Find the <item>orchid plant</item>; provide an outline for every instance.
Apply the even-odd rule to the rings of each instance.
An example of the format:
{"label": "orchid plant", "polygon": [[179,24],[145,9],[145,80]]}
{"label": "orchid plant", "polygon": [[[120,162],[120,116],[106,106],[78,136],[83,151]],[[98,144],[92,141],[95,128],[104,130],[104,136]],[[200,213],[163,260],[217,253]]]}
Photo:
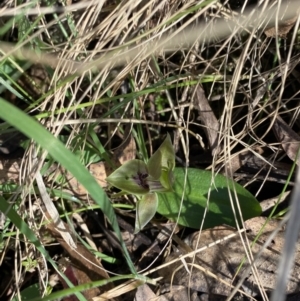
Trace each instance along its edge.
{"label": "orchid plant", "polygon": [[117,195],[130,194],[135,195],[138,199],[136,210],[135,233],[139,232],[153,217],[157,211],[158,203],[158,198],[157,193],[169,192],[172,191],[173,179],[173,172],[175,165],[175,152],[169,134],[168,134],[165,140],[148,161],[147,163],[138,159],[128,161],[112,173],[106,180],[109,184],[121,190],[121,192]]}

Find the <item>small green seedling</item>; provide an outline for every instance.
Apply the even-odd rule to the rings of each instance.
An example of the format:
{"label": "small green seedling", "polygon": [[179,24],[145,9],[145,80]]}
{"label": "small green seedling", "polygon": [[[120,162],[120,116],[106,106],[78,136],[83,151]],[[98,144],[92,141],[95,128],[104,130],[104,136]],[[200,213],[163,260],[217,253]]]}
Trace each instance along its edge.
{"label": "small green seedling", "polygon": [[147,164],[141,160],[136,159],[128,161],[112,173],[106,180],[111,185],[121,190],[121,192],[117,195],[126,194],[134,194],[139,198],[136,210],[135,233],[139,232],[152,219],[156,212],[158,207],[158,197],[157,193],[171,192],[173,184],[173,172],[175,165],[175,152],[169,135],[168,134],[165,140],[149,160]]}

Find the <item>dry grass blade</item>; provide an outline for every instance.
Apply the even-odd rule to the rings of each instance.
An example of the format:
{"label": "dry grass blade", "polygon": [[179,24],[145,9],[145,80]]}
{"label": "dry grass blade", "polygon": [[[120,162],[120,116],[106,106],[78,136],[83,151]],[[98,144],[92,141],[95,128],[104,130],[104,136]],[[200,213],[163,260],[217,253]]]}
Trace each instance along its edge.
{"label": "dry grass blade", "polygon": [[93,301],[103,301],[110,300],[113,298],[115,298],[133,290],[139,287],[144,284],[139,280],[130,280],[102,294],[101,295],[94,298],[93,297]]}
{"label": "dry grass blade", "polygon": [[[77,245],[74,240],[71,234],[71,233],[65,226],[59,215],[58,211],[48,193],[43,179],[41,174],[38,170],[35,176],[36,181],[41,197],[41,198],[46,209],[46,212],[43,213],[47,215],[45,216],[50,216],[51,222],[52,220],[57,230],[61,235],[61,236],[68,245],[71,248],[76,249]],[[36,149],[34,149],[35,158],[33,160],[34,165],[38,167],[38,161],[36,155]]]}
{"label": "dry grass blade", "polygon": [[45,185],[41,175],[39,171],[36,175],[36,180],[41,196],[42,199],[48,214],[49,214],[50,218],[54,223],[58,232],[60,233],[64,240],[71,248],[75,249],[78,247],[77,246],[73,238],[70,233],[66,228],[64,224],[60,218],[57,209],[54,205],[48,193],[47,193]]}
{"label": "dry grass blade", "polygon": [[36,7],[34,8],[30,7],[30,4],[21,5],[14,8],[7,8],[1,12],[1,16],[13,16],[17,14],[15,13],[20,13],[20,10],[23,9],[26,11],[26,15],[50,14],[54,13],[58,13],[71,12],[77,10],[83,9],[95,3],[95,1],[83,1],[85,2],[76,3],[63,7],[54,6],[50,7]]}
{"label": "dry grass blade", "polygon": [[[299,165],[297,154],[300,145],[299,128],[299,33],[299,1],[265,0],[219,1],[215,0],[115,1],[60,1],[58,6],[46,1],[16,1],[22,5],[13,8],[13,0],[9,0],[10,7],[0,11],[1,44],[0,91],[1,97],[21,108],[38,120],[76,155],[103,188],[107,188],[107,196],[116,193],[113,187],[108,189],[105,179],[116,167],[131,159],[147,159],[154,152],[163,136],[169,132],[176,142],[176,165],[212,170],[212,174],[221,169],[244,186],[260,200],[279,195],[282,181],[286,183],[291,164],[288,157]],[[162,220],[156,220],[142,231],[143,237],[132,235],[133,209],[138,197],[124,196],[110,199],[118,218],[126,248],[140,275],[148,275],[165,268],[170,275],[173,263],[184,265],[190,279],[200,273],[204,275],[199,285],[204,291],[204,283],[214,283],[216,293],[228,296],[234,287],[247,290],[246,284],[251,281],[258,296],[267,301],[266,289],[274,286],[273,275],[264,272],[280,258],[269,254],[270,249],[251,248],[250,233],[229,231],[226,235],[205,241],[207,233],[201,234],[200,245],[181,250],[182,255],[167,263],[159,264],[169,243],[181,248],[186,242],[169,233],[161,240],[157,230]],[[120,245],[111,243],[109,226],[99,211],[99,224],[91,222],[88,203],[93,202],[84,187],[66,170],[60,167],[47,156],[35,178],[40,194],[36,194],[36,186],[17,185],[28,181],[31,158],[25,156],[24,175],[20,172],[21,160],[0,159],[0,185],[11,184],[9,194],[22,204],[20,211],[26,221],[29,208],[43,197],[48,213],[53,211],[51,219],[55,220],[59,218],[51,197],[60,197],[66,216],[75,209],[87,228],[74,224],[74,231],[91,233],[82,238],[108,256],[101,263],[79,243],[75,251],[69,244],[70,229],[59,220],[59,226],[52,224],[48,226],[49,233],[57,240],[57,255],[66,252],[77,266],[73,270],[84,282],[109,278],[103,266],[117,274],[127,273],[129,269],[122,264],[114,264],[122,257],[116,250]],[[118,282],[118,286],[95,290],[85,297],[97,301],[118,298],[131,299],[135,292],[125,295],[142,284],[140,276],[133,276],[134,281]],[[10,277],[27,276],[14,285],[22,290],[27,287],[28,271],[21,261],[26,256],[22,243],[18,244],[20,272]],[[235,273],[224,269],[232,262],[235,268],[246,254],[248,262],[241,283],[231,282]],[[37,62],[46,75],[43,79],[28,72],[37,69]],[[40,217],[31,212],[34,227],[41,225]],[[4,140],[0,140],[0,152],[9,155]],[[187,289],[183,295],[172,295],[183,300],[191,297]],[[20,242],[19,236],[8,233],[7,246],[14,237]],[[240,202],[232,195],[232,207],[237,209]],[[156,297],[150,293],[146,296],[136,296],[136,300]],[[151,282],[157,295],[158,278]],[[186,237],[188,232],[180,228],[177,234]],[[275,156],[278,152],[282,147],[287,156]],[[216,260],[222,252],[227,263]],[[1,258],[6,258],[11,250],[7,247]],[[30,90],[23,78],[30,76]],[[281,241],[283,234],[279,231],[276,242]],[[15,73],[9,70],[17,71],[23,75],[15,78]],[[254,261],[252,251],[261,257]],[[201,180],[195,188],[196,193],[200,190]],[[185,288],[190,288],[190,282],[186,279]],[[161,283],[168,285],[166,276]],[[213,253],[207,248],[221,250]]]}
{"label": "dry grass blade", "polygon": [[[1,43],[1,49],[6,55],[2,58],[5,59],[9,56],[14,56],[20,59],[27,60],[37,63],[43,63],[55,67],[63,62],[64,68],[68,69],[70,74],[82,74],[89,70],[96,72],[108,65],[109,63],[113,63],[115,67],[124,65],[128,60],[138,57],[140,62],[156,52],[163,51],[169,52],[177,48],[188,47],[193,44],[196,40],[209,42],[212,38],[210,32],[202,30],[199,37],[199,28],[191,28],[185,30],[181,29],[170,35],[163,36],[159,35],[159,41],[150,41],[144,42],[128,50],[123,47],[117,52],[113,50],[93,61],[81,63],[69,59],[57,58],[55,55],[43,54],[37,57],[35,52],[26,48],[20,48],[8,43]],[[230,34],[232,35],[242,31],[240,24],[244,24],[243,30],[248,27],[257,26],[266,26],[266,16],[262,14],[262,11],[258,7],[259,13],[254,19],[255,11],[251,10],[246,13],[242,16],[233,20],[220,20],[215,25],[218,29],[218,36],[213,38],[221,38]],[[267,24],[274,24],[277,19],[284,20],[294,17],[295,12],[294,8],[298,1],[293,1],[289,3],[284,3],[278,8],[270,8],[266,13],[270,16],[267,22]],[[236,29],[232,33],[232,28]],[[180,40],[180,43],[175,42]]]}

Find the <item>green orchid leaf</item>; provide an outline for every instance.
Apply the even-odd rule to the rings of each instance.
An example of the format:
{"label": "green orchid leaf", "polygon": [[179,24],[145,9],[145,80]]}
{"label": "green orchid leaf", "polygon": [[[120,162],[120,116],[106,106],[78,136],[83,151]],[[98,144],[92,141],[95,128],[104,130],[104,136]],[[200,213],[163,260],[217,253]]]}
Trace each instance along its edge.
{"label": "green orchid leaf", "polygon": [[[205,208],[208,204],[208,210],[204,222],[204,229],[213,227],[219,225],[224,224],[236,226],[230,200],[229,189],[234,200],[235,190],[244,221],[260,215],[262,211],[259,203],[253,195],[240,185],[220,174],[213,176],[213,184],[211,184],[212,177],[212,173],[208,171],[190,168],[187,171],[187,178],[185,190],[184,191],[185,172],[185,168],[175,168],[174,173],[175,180],[174,187],[174,192],[158,193],[159,202],[157,212],[171,220],[176,221],[181,225],[188,227],[199,229],[202,222]],[[181,205],[182,194],[183,197],[182,208]],[[236,205],[234,210],[237,212]]]}
{"label": "green orchid leaf", "polygon": [[151,157],[148,162],[147,165],[149,172],[150,175],[155,179],[159,179],[161,175],[161,170],[171,171],[174,169],[175,165],[175,153],[170,136],[168,133],[167,136],[164,141],[157,150]]}
{"label": "green orchid leaf", "polygon": [[146,180],[148,176],[148,172],[146,164],[143,161],[135,159],[136,160],[130,160],[125,163],[111,174],[106,180],[109,184],[125,192],[132,194],[136,194],[141,195],[145,194],[149,192],[149,186]]}
{"label": "green orchid leaf", "polygon": [[138,201],[136,210],[136,214],[135,229],[134,234],[138,233],[139,231],[143,229],[148,222],[152,219],[156,212],[158,204],[158,198],[156,194],[157,193],[149,193],[145,195],[144,195],[141,200]]}

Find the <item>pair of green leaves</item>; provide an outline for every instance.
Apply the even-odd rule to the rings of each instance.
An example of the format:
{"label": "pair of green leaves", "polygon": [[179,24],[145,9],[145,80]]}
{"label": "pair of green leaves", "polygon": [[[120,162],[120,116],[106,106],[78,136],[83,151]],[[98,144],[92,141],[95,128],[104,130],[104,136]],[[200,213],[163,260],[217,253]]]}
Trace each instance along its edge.
{"label": "pair of green leaves", "polygon": [[139,232],[154,216],[158,207],[158,197],[157,193],[171,192],[173,184],[173,170],[175,166],[175,153],[169,134],[158,149],[149,160],[147,164],[141,160],[136,159],[128,161],[111,174],[106,180],[111,185],[121,190],[120,194],[133,194],[139,197],[136,210],[135,233]]}

